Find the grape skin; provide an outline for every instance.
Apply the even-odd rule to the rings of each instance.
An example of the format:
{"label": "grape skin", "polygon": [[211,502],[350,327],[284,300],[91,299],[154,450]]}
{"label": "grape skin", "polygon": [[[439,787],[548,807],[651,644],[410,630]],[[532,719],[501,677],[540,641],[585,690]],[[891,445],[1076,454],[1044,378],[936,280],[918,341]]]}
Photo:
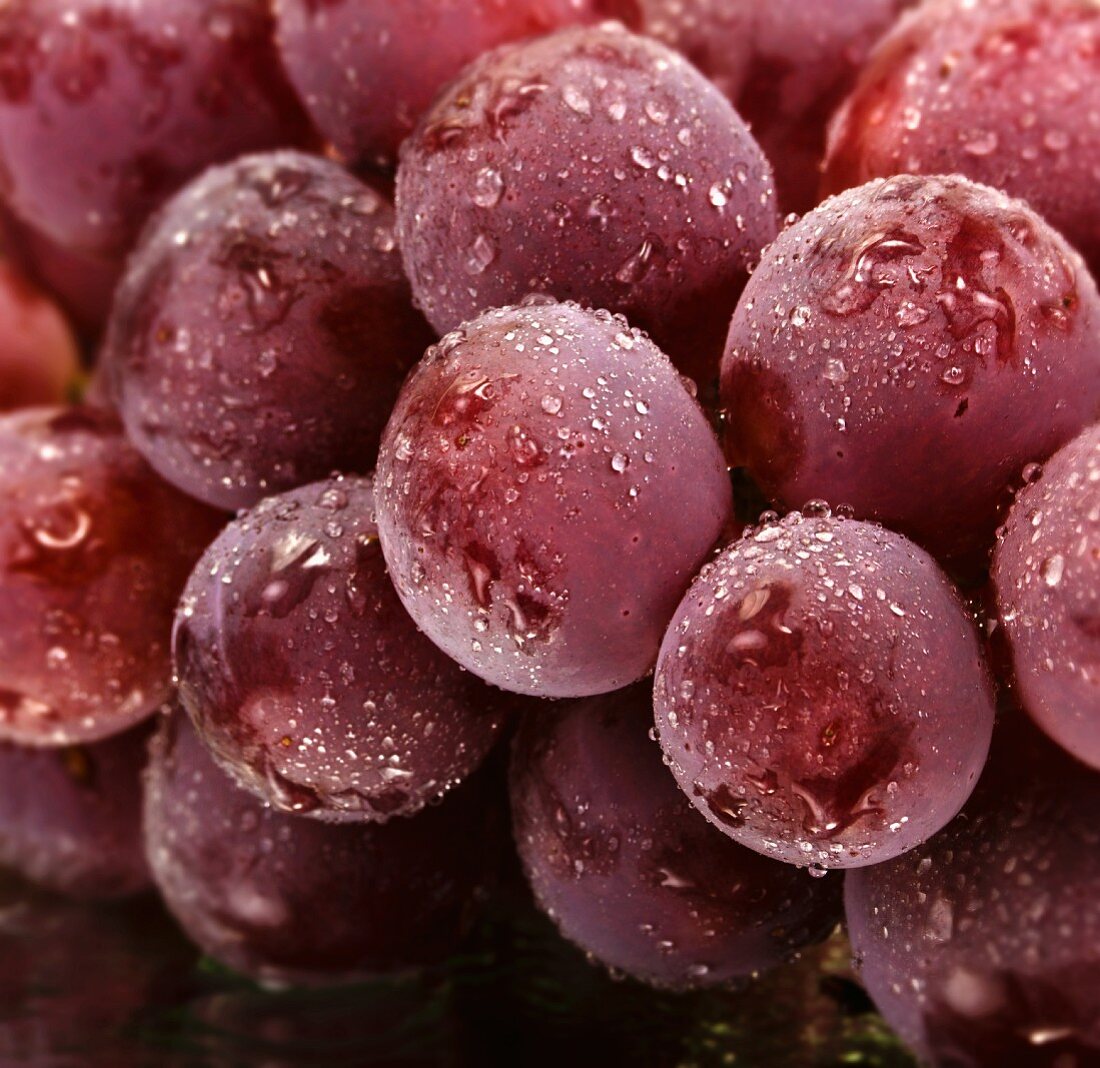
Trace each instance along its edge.
{"label": "grape skin", "polygon": [[336,478],[268,499],[229,525],[198,563],[181,600],[172,643],[181,699],[215,756],[240,784],[277,808],[327,819],[376,820],[413,813],[466,778],[489,751],[505,722],[506,699],[462,670],[422,636],[405,612],[385,571],[374,518],[374,498],[370,479]]}
{"label": "grape skin", "polygon": [[92,409],[34,408],[0,417],[0,602],[0,739],[31,745],[72,745],[105,739],[150,716],[167,698],[170,679],[169,639],[172,614],[188,573],[222,523],[222,517],[181,495],[160,480],[125,439],[114,416]]}
{"label": "grape skin", "polygon": [[1011,510],[994,556],[993,580],[997,593],[998,613],[1011,646],[1014,675],[1022,704],[1047,734],[1081,760],[1100,770],[1100,426],[1092,427],[1062,449],[1044,467],[1041,477],[1024,488]]}
{"label": "grape skin", "polygon": [[822,880],[741,847],[710,826],[689,803],[662,762],[660,750],[652,740],[652,687],[644,682],[624,691],[526,715],[514,743],[511,770],[511,799],[516,844],[538,901],[567,937],[606,965],[656,986],[679,989],[717,985],[773,967],[832,928],[839,913],[839,878]]}
{"label": "grape skin", "polygon": [[790,509],[819,498],[899,530],[945,561],[965,570],[984,568],[1000,521],[1026,464],[1043,461],[1100,414],[1100,295],[1078,256],[1028,206],[961,178],[903,176],[870,184],[830,200],[781,235],[763,258],[732,321],[722,371],[722,400],[728,414],[727,448],[733,462],[745,465],[769,498]]}
{"label": "grape skin", "polygon": [[264,496],[313,481],[336,470],[367,471],[373,466],[378,440],[405,374],[433,338],[412,304],[394,241],[392,207],[379,195],[332,162],[294,151],[249,156],[206,172],[164,207],[146,230],[117,293],[104,355],[129,436],[164,478],[201,500],[227,510],[252,506]]}
{"label": "grape skin", "polygon": [[487,309],[515,303],[534,291],[625,314],[705,388],[714,376],[729,317],[761,248],[776,235],[777,221],[771,169],[742,121],[721,94],[673,50],[612,25],[568,30],[489,53],[470,66],[435,102],[403,147],[397,182],[398,231],[407,270],[418,304],[438,331],[450,330]]}
{"label": "grape skin", "polygon": [[707,420],[664,355],[623,320],[570,305],[541,302],[490,312],[440,341],[407,380],[383,439],[375,485],[379,532],[391,576],[409,613],[427,636],[472,673],[507,690],[542,697],[586,696],[618,689],[650,672],[667,621],[693,574],[731,520],[731,491],[720,449]]}
{"label": "grape skin", "polygon": [[494,857],[493,815],[479,786],[471,784],[415,817],[378,824],[332,825],[278,812],[237,787],[215,763],[181,710],[165,720],[152,746],[144,809],[146,852],[159,890],[190,938],[211,956],[236,970],[269,983],[318,983],[344,981],[400,970],[441,959],[454,949],[467,923],[470,903],[491,869]]}
{"label": "grape skin", "polygon": [[655,681],[656,723],[664,753],[681,787],[709,820],[741,844],[790,863],[828,868],[877,864],[918,845],[949,821],[966,801],[985,761],[994,719],[992,692],[976,636],[957,594],[932,560],[904,538],[869,523],[794,513],[780,523],[768,523],[727,548],[703,570],[678,609],[662,645]]}

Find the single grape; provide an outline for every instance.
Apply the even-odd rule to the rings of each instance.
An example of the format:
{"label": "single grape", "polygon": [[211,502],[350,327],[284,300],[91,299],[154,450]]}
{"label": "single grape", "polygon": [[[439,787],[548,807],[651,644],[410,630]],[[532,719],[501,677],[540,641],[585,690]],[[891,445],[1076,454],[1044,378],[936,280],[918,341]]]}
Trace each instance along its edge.
{"label": "single grape", "polygon": [[35,409],[0,416],[0,601],[0,740],[36,745],[76,745],[106,738],[149,716],[167,698],[170,679],[169,640],[172,614],[188,574],[223,519],[163,484],[127,442],[113,416],[93,409]]}
{"label": "single grape", "polygon": [[1098,424],[1075,439],[1046,463],[1041,477],[1024,488],[1011,510],[994,557],[993,579],[997,590],[998,612],[1011,648],[1015,680],[1023,706],[1053,739],[1095,769],[1100,769],[1100,428]]}
{"label": "single grape", "polygon": [[93,899],[124,897],[147,888],[150,882],[140,834],[141,782],[150,730],[144,723],[113,738],[90,745],[53,749],[31,748],[0,742],[0,862],[39,884],[64,894]]}
{"label": "single grape", "polygon": [[654,985],[681,988],[721,984],[774,966],[833,928],[839,915],[840,877],[818,880],[801,870],[763,857],[737,844],[709,825],[687,800],[662,762],[660,749],[652,740],[652,687],[646,682],[628,690],[526,715],[513,746],[511,796],[516,844],[537,899],[567,937],[605,964]]}
{"label": "single grape", "polygon": [[438,331],[450,330],[487,309],[514,303],[534,291],[623,313],[704,386],[713,378],[731,312],[762,247],[776,235],[777,219],[770,167],[743,122],[722,95],[680,56],[661,44],[606,25],[568,30],[489,53],[465,70],[437,99],[403,147],[397,182],[398,228],[406,266],[417,301]]}
{"label": "single grape", "polygon": [[930,0],[917,8],[880,44],[830,130],[825,186],[831,192],[897,173],[959,173],[1024,199],[1079,249],[1096,273],[1100,273],[1100,206],[1094,194],[1100,159],[1100,7],[1092,0]]}
{"label": "single grape", "polygon": [[847,873],[845,896],[849,932],[865,985],[889,1024],[930,1063],[955,1068],[1007,1065],[1022,1068],[1081,1068],[1100,1063],[1100,853],[1097,830],[1100,820],[1100,777],[1071,760],[1018,716],[999,721],[989,766],[971,800],[951,825],[915,851],[883,865]]}
{"label": "single grape", "polygon": [[785,211],[805,212],[817,204],[827,122],[853,85],[874,44],[913,0],[819,0],[811,5],[801,0],[638,0],[642,31],[680,51],[727,96],[747,122],[775,171],[780,203]]}
{"label": "single grape", "polygon": [[991,688],[974,628],[953,588],[929,556],[899,535],[860,521],[795,514],[752,531],[706,566],[679,607],[662,645],[655,683],[656,722],[663,750],[680,786],[710,821],[742,844],[792,864],[840,868],[879,863],[915,847],[949,822],[969,796],[986,759],[995,714]]}
{"label": "single grape", "polygon": [[441,805],[386,824],[331,825],[278,812],[237,787],[215,763],[184,714],[176,712],[153,741],[144,812],[147,853],[155,879],[167,903],[190,937],[207,953],[232,968],[272,983],[340,981],[436,961],[454,949],[465,927],[471,902],[491,866],[494,812],[475,782],[463,787]]}
{"label": "single grape", "polygon": [[536,302],[490,312],[440,341],[410,375],[384,436],[375,486],[381,541],[397,590],[414,621],[439,647],[476,675],[505,689],[541,697],[586,696],[621,688],[651,671],[665,626],[692,577],[731,519],[731,490],[714,432],[667,358],[622,319],[569,304]]}
{"label": "single grape", "polygon": [[817,498],[852,507],[860,518],[874,519],[911,537],[941,559],[967,567],[983,564],[1025,465],[1044,460],[1100,414],[1100,295],[1078,255],[1026,205],[962,178],[903,176],[871,184],[830,199],[780,236],[754,275],[731,325],[723,366],[722,397],[728,412],[727,443],[733,462],[745,465],[770,498],[791,509]]}
{"label": "single grape", "polygon": [[392,206],[333,162],[296,152],[279,152],[246,157],[208,171],[180,193],[149,223],[116,296],[105,352],[123,418],[133,442],[164,478],[201,500],[225,509],[247,508],[265,496],[321,478],[336,470],[368,471],[373,465],[379,438],[407,370],[433,340],[425,322],[413,308],[394,239]]}
{"label": "single grape", "polygon": [[320,5],[313,0],[274,0],[277,44],[290,79],[318,128],[351,163],[393,166],[399,146],[436,94],[482,53],[504,43],[538,35],[569,25],[615,15],[632,0],[457,0],[331,0]]}
{"label": "single grape", "polygon": [[136,4],[129,0],[11,0],[0,7],[0,192],[16,215],[68,251],[121,260],[150,211],[182,184],[210,164],[247,152],[304,142],[309,127],[281,73],[271,36],[272,26],[265,0],[158,0]]}
{"label": "single grape", "polygon": [[63,403],[80,380],[79,358],[72,332],[56,305],[29,282],[8,262],[0,260],[0,413],[20,408]]}
{"label": "single grape", "polygon": [[214,754],[239,783],[280,809],[328,818],[374,819],[410,814],[451,789],[477,767],[501,731],[506,713],[504,696],[463,671],[419,632],[402,606],[385,570],[374,519],[374,496],[370,479],[336,478],[268,499],[230,524],[197,565],[180,602],[173,643],[181,700]]}

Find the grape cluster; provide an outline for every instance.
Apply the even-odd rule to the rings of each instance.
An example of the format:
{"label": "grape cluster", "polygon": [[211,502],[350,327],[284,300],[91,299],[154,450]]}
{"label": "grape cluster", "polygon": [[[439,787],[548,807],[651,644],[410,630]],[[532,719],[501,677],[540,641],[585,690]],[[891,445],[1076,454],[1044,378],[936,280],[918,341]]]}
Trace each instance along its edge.
{"label": "grape cluster", "polygon": [[[191,944],[227,968],[273,986],[343,983],[473,959],[479,914],[541,912],[594,963],[672,994],[749,982],[846,928],[868,992],[889,1025],[934,1068],[1005,1065],[1081,1068],[1100,1062],[1100,291],[1100,9],[1094,0],[775,0],[9,0],[0,17],[0,865],[57,894],[108,901],[155,889]],[[25,953],[0,982],[33,982]]]}

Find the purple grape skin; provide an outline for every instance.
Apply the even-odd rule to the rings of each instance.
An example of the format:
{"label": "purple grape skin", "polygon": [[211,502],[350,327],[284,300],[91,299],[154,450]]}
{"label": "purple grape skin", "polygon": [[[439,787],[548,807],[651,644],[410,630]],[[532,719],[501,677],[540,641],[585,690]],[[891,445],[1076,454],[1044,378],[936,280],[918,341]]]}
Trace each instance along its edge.
{"label": "purple grape skin", "polygon": [[427,636],[472,673],[504,689],[540,697],[587,696],[620,688],[650,672],[667,622],[686,586],[731,519],[731,491],[720,449],[706,418],[665,356],[621,319],[568,304],[532,303],[490,312],[440,341],[409,376],[384,436],[375,485],[379,532],[391,576],[409,613]]}
{"label": "purple grape skin", "polygon": [[1011,648],[1015,681],[1022,704],[1044,731],[1076,757],[1100,771],[1100,426],[1092,427],[1062,449],[1045,465],[1041,477],[1024,488],[1011,509],[994,556],[993,581],[997,592],[998,612]]}
{"label": "purple grape skin", "polygon": [[132,440],[164,478],[201,500],[228,510],[250,507],[264,496],[319,479],[338,469],[365,472],[373,466],[378,440],[406,372],[434,338],[412,304],[394,241],[392,208],[383,198],[331,161],[295,152],[276,152],[247,157],[210,170],[177,195],[148,225],[117,293],[105,349],[122,415]]}
{"label": "purple grape skin", "polygon": [[717,985],[773,967],[803,947],[827,935],[839,919],[840,878],[821,880],[737,845],[708,824],[691,806],[662,762],[660,749],[652,740],[652,687],[644,682],[626,690],[525,716],[513,746],[510,782],[515,840],[535,897],[567,938],[608,966],[652,985],[680,989]]}
{"label": "purple grape skin", "polygon": [[264,0],[160,0],[136,5],[128,0],[10,0],[0,8],[0,193],[18,216],[69,252],[122,260],[147,215],[178,187],[209,165],[245,152],[305,143],[310,136],[308,124],[282,75],[271,37],[271,18]]}
{"label": "purple grape skin", "polygon": [[999,720],[989,766],[971,800],[953,823],[918,849],[891,862],[847,874],[845,893],[848,930],[865,985],[889,1024],[930,1063],[961,1068],[1007,1065],[1034,1068],[1094,1065],[1100,1057],[1100,877],[1100,777],[1067,757],[1018,715]]}
{"label": "purple grape skin", "polygon": [[196,566],[182,597],[172,641],[180,696],[204,741],[237,782],[277,808],[325,819],[378,820],[411,814],[456,786],[478,766],[505,725],[507,699],[458,667],[419,632],[403,608],[386,573],[374,519],[374,496],[370,478],[335,478],[268,499],[229,525]]}
{"label": "purple grape skin", "polygon": [[769,498],[793,509],[814,498],[853,507],[859,517],[878,521],[909,536],[941,559],[966,568],[983,564],[1024,466],[1044,460],[1100,414],[1100,295],[1077,255],[1026,205],[961,178],[900,176],[841,194],[784,232],[763,258],[732,321],[723,364],[722,398],[729,415],[726,441],[732,461],[745,465]]}
{"label": "purple grape skin", "polygon": [[903,19],[877,48],[853,92],[835,118],[829,136],[824,188],[831,192],[897,173],[959,173],[1024,199],[1070,241],[1100,275],[1100,210],[1094,190],[1100,168],[1100,9],[1090,0],[929,0]]}
{"label": "purple grape skin", "polygon": [[151,715],[167,699],[170,683],[169,641],[172,613],[190,570],[223,521],[222,517],[176,492],[157,477],[125,439],[113,415],[93,409],[34,408],[0,417],[0,608],[0,740],[30,745],[73,745],[106,739]]}
{"label": "purple grape skin", "polygon": [[467,784],[447,800],[411,818],[380,824],[333,825],[278,812],[236,786],[214,761],[182,711],[174,713],[154,739],[146,782],[144,817],[146,849],[155,880],[167,904],[191,939],[222,964],[267,982],[307,984],[346,981],[438,961],[454,949],[465,928],[472,901],[481,890],[493,858],[494,813],[478,783]]}
{"label": "purple grape skin", "polygon": [[703,570],[678,609],[662,645],[655,682],[656,723],[664,753],[681,787],[709,820],[741,844],[793,864],[843,868],[879,863],[915,847],[946,824],[966,801],[985,762],[994,720],[993,698],[977,637],[957,594],[932,559],[901,536],[861,521],[795,515],[763,526],[727,548]]}
{"label": "purple grape skin", "polygon": [[435,102],[403,147],[397,182],[398,231],[415,297],[436,329],[449,330],[487,309],[515,303],[533,291],[611,309],[647,331],[680,368],[706,385],[713,377],[731,312],[762,247],[776,235],[777,219],[770,167],[742,121],[722,95],[679,55],[658,43],[606,25],[568,30],[489,53],[470,66]]}
{"label": "purple grape skin", "polygon": [[101,900],[131,896],[151,885],[140,834],[141,776],[147,757],[148,725],[144,724],[94,745],[51,749],[33,748],[0,742],[0,863],[51,890],[76,897]]}

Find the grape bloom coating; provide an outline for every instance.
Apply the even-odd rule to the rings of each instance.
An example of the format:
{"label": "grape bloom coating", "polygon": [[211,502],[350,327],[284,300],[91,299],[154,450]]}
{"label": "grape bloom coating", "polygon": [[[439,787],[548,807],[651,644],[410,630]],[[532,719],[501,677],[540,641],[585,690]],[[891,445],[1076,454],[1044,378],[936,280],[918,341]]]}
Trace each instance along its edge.
{"label": "grape bloom coating", "polygon": [[375,503],[369,478],[335,478],[267,499],[229,525],[198,563],[181,600],[172,642],[181,698],[205,743],[238,782],[279,809],[329,819],[380,819],[412,813],[452,788],[478,765],[502,729],[507,698],[460,669],[415,628],[386,574],[373,516]]}
{"label": "grape bloom coating", "polygon": [[793,864],[844,868],[879,863],[914,847],[948,823],[969,796],[986,759],[994,720],[992,693],[975,632],[952,586],[929,556],[900,536],[868,523],[795,513],[780,522],[765,524],[728,548],[704,568],[677,611],[663,643],[657,669],[654,701],[660,742],[679,784],[708,819],[742,844]]}
{"label": "grape bloom coating", "polygon": [[651,670],[665,626],[692,577],[731,519],[731,490],[721,451],[710,425],[667,358],[622,319],[567,304],[539,302],[490,312],[441,340],[408,378],[385,433],[375,483],[379,532],[392,579],[413,620],[440,648],[484,680],[511,691],[546,697],[584,696],[619,689]]}
{"label": "grape bloom coating", "polygon": [[1094,426],[1057,453],[1044,467],[1041,477],[1024,488],[1011,510],[994,557],[993,579],[997,592],[998,610],[1012,653],[1014,674],[1022,705],[1051,737],[1093,768],[1100,769],[1100,426]]}
{"label": "grape bloom coating", "polygon": [[1100,415],[1100,295],[1078,255],[1027,205],[962,178],[902,176],[874,182],[827,201],[782,234],[767,252],[733,318],[722,368],[722,401],[728,413],[727,444],[733,462],[745,465],[769,498],[788,510],[819,498],[905,533],[942,560],[982,563],[1025,466],[1044,460]]}
{"label": "grape bloom coating", "polygon": [[512,304],[535,292],[616,311],[647,332],[680,368],[705,384],[713,377],[731,312],[762,247],[776,235],[777,219],[771,169],[742,120],[716,88],[673,50],[616,26],[570,29],[491,52],[474,63],[437,99],[403,147],[397,185],[398,232],[414,295],[432,324],[444,332],[487,309]]}

